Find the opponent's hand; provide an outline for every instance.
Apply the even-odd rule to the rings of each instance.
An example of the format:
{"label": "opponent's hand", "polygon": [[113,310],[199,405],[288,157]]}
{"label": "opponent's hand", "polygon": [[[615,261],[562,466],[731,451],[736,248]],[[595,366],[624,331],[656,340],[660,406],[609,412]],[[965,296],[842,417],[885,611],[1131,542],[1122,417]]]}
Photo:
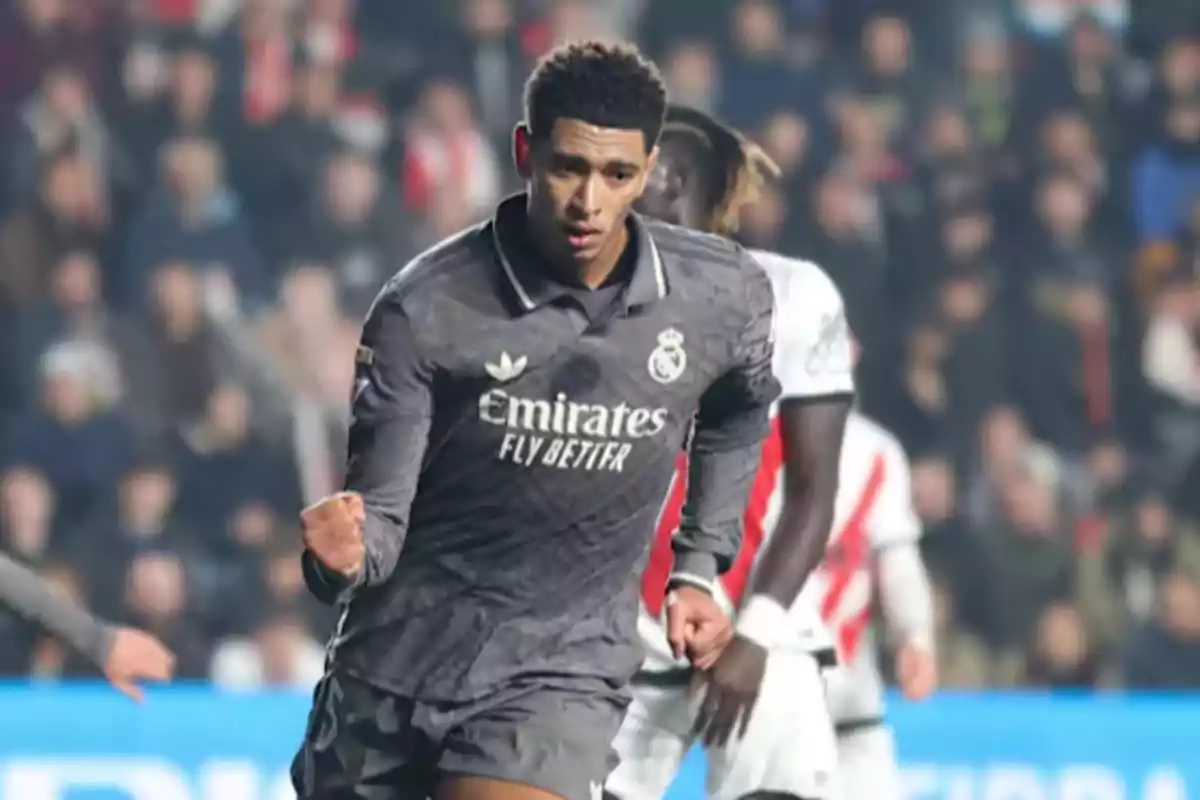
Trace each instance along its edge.
{"label": "opponent's hand", "polygon": [[765,648],[741,636],[735,636],[708,671],[697,672],[692,691],[702,691],[704,695],[695,723],[694,732],[708,746],[724,746],[734,734],[739,738],[745,735],[757,700],[765,672],[768,652]]}
{"label": "opponent's hand", "polygon": [[103,667],[104,675],[113,686],[136,702],[143,701],[143,694],[138,682],[147,680],[156,681],[167,681],[172,677],[175,666],[175,657],[163,643],[145,632],[128,628],[121,628],[116,631],[112,649]]}
{"label": "opponent's hand", "polygon": [[895,673],[899,687],[907,700],[918,701],[927,699],[937,687],[938,679],[938,669],[935,655],[928,649],[915,643],[909,642],[900,647],[895,656]]}
{"label": "opponent's hand", "polygon": [[300,515],[305,545],[326,568],[348,579],[355,579],[362,569],[365,557],[365,547],[362,527],[365,520],[365,510],[361,495],[351,492],[340,492],[324,499],[303,510]]}
{"label": "opponent's hand", "polygon": [[705,669],[715,663],[717,657],[732,638],[732,624],[728,616],[709,593],[693,586],[681,586],[668,592],[666,607],[668,640],[676,659],[686,655],[696,668]]}

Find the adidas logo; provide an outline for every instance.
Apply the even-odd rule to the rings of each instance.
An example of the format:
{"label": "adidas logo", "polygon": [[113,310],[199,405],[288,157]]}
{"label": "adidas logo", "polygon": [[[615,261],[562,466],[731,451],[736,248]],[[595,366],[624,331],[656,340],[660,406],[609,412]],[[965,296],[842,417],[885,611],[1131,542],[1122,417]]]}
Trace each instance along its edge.
{"label": "adidas logo", "polygon": [[499,382],[509,382],[520,376],[524,371],[527,365],[527,356],[522,356],[514,360],[506,352],[502,352],[497,363],[485,362],[485,369],[492,378]]}

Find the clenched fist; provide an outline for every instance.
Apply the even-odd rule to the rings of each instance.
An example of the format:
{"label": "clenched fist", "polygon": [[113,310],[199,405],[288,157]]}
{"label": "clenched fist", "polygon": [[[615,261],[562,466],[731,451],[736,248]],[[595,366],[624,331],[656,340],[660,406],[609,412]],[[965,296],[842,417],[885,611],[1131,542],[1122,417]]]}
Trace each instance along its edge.
{"label": "clenched fist", "polygon": [[351,492],[340,492],[315,503],[302,511],[300,517],[306,548],[329,570],[351,580],[355,579],[363,569],[365,550],[363,535],[363,524],[365,520],[365,509],[361,495]]}

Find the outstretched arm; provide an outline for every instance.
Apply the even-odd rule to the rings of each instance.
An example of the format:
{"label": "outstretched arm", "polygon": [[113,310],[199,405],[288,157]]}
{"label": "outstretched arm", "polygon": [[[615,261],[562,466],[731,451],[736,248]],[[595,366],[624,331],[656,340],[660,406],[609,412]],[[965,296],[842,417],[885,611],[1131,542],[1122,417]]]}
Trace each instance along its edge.
{"label": "outstretched arm", "polygon": [[919,548],[922,525],[912,503],[911,481],[907,460],[897,443],[888,453],[887,479],[871,523],[880,606],[884,617],[884,632],[895,653],[895,675],[900,688],[910,700],[924,699],[935,689],[938,681],[935,646],[935,629],[932,588]]}
{"label": "outstretched arm", "polygon": [[113,644],[116,629],[93,616],[59,592],[34,572],[0,553],[0,602],[42,627],[101,667],[106,663]]}
{"label": "outstretched arm", "polygon": [[174,671],[174,657],[161,642],[144,632],[126,628],[118,628],[103,622],[65,597],[35,573],[0,553],[0,605],[7,606],[33,621],[98,665],[113,686],[135,700],[141,700],[141,691],[136,682],[142,680],[168,680]]}

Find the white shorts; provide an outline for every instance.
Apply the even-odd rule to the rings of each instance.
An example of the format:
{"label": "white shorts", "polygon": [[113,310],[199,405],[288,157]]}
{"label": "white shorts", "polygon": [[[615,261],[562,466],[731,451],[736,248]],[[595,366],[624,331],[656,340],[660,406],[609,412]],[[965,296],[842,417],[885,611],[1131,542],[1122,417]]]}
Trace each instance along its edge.
{"label": "white shorts", "polygon": [[892,732],[887,726],[881,724],[844,733],[838,736],[839,761],[842,787],[845,800],[901,800],[900,778]]}
{"label": "white shorts", "polygon": [[[736,800],[754,791],[776,791],[811,800],[841,800],[835,737],[825,700],[824,683],[813,655],[805,651],[787,649],[770,653],[759,699],[744,738],[708,752],[707,796],[712,800]],[[691,730],[699,698],[689,697],[683,686],[651,686],[635,685],[634,699],[613,746],[622,760],[605,787],[620,800],[660,800],[672,782],[682,760],[693,743]]]}

